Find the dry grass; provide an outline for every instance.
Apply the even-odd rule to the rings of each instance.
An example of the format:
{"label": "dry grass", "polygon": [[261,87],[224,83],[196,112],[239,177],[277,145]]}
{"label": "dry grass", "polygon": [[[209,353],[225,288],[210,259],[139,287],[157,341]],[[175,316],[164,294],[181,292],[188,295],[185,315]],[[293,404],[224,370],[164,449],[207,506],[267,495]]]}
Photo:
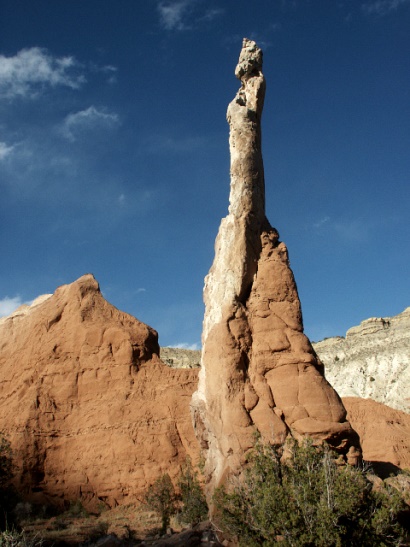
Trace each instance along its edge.
{"label": "dry grass", "polygon": [[[58,516],[47,519],[39,519],[21,522],[21,525],[28,537],[42,537],[45,546],[64,542],[69,545],[76,545],[89,541],[95,540],[107,534],[114,534],[122,540],[152,540],[158,537],[161,526],[161,518],[154,512],[149,510],[143,505],[136,505],[132,504],[105,510],[99,515],[79,516],[73,515],[68,511]],[[176,531],[181,531],[181,526],[176,519],[171,519],[171,527]]]}

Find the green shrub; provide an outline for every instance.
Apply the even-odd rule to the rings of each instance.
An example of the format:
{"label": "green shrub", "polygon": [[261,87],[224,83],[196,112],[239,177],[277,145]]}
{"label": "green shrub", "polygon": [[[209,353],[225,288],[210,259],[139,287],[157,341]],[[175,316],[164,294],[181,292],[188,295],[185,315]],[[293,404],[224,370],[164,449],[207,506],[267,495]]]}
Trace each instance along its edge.
{"label": "green shrub", "polygon": [[177,498],[173,484],[168,474],[164,474],[155,481],[148,489],[145,495],[145,504],[152,510],[157,512],[161,516],[162,526],[161,531],[164,533],[169,525],[171,516],[176,513],[177,505],[176,506]]}
{"label": "green shrub", "polygon": [[178,480],[178,486],[181,494],[182,508],[180,514],[180,520],[185,523],[193,525],[193,526],[206,519],[208,514],[208,508],[206,500],[199,481],[197,473],[193,469],[190,459],[188,457],[182,468],[181,474]]}
{"label": "green shrub", "polygon": [[74,501],[70,501],[70,503],[68,508],[66,512],[69,515],[73,517],[85,517],[85,518],[89,516],[88,512],[83,505],[82,501],[79,499]]}
{"label": "green shrub", "polygon": [[330,450],[326,445],[315,447],[309,439],[299,445],[294,441],[290,446],[290,457],[281,460],[282,455],[279,449],[257,443],[242,481],[233,484],[228,492],[226,488],[217,489],[214,496],[217,519],[221,528],[238,539],[240,544],[247,547],[280,545],[280,547],[295,546],[335,547],[356,546],[378,546],[403,545],[402,540],[404,532],[397,520],[397,515],[405,507],[398,493],[388,488],[380,492],[374,491],[363,470],[349,466],[338,467]]}
{"label": "green shrub", "polygon": [[0,432],[0,530],[6,529],[8,523],[11,519],[12,511],[18,500],[17,494],[11,483],[11,479],[13,478],[13,469],[12,452],[10,444],[2,432]]}

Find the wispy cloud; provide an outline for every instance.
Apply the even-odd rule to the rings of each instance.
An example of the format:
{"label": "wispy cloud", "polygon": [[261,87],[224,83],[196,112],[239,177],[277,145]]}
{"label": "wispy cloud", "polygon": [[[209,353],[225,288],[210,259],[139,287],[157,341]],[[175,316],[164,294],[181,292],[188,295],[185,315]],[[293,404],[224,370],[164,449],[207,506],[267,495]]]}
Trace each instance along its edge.
{"label": "wispy cloud", "polygon": [[325,224],[330,221],[330,217],[328,216],[324,216],[314,223],[313,225],[316,229],[320,228]]}
{"label": "wispy cloud", "polygon": [[212,21],[224,13],[224,10],[220,8],[208,8],[204,10],[200,1],[192,0],[169,0],[167,1],[161,1],[157,4],[157,8],[160,19],[160,24],[164,29],[169,31],[176,30],[176,31],[191,30],[201,23],[207,23]]}
{"label": "wispy cloud", "polygon": [[15,56],[7,57],[0,54],[0,97],[10,99],[18,97],[34,97],[40,93],[48,87],[65,86],[74,89],[78,89],[86,81],[84,75],[80,73],[81,65],[71,56],[59,57],[54,57],[45,49],[37,47],[20,50]]}
{"label": "wispy cloud", "polygon": [[383,16],[396,10],[400,7],[406,4],[410,4],[410,0],[374,0],[362,4],[362,10],[367,14],[372,15]]}
{"label": "wispy cloud", "polygon": [[316,230],[318,234],[335,234],[340,240],[348,242],[362,243],[368,241],[373,227],[373,223],[371,220],[359,219],[331,219],[331,217],[326,215],[320,218],[315,222],[311,223]]}
{"label": "wispy cloud", "polygon": [[187,28],[184,18],[187,13],[189,5],[189,0],[181,0],[177,2],[160,2],[158,5],[158,10],[160,18],[160,22],[163,27],[167,30],[183,30]]}
{"label": "wispy cloud", "polygon": [[80,133],[94,129],[104,127],[109,128],[113,127],[119,123],[119,119],[117,114],[108,112],[104,110],[100,110],[93,106],[78,112],[69,114],[65,119],[63,123],[62,132],[65,137],[71,141],[74,141]]}
{"label": "wispy cloud", "polygon": [[0,317],[4,317],[9,315],[13,312],[19,307],[23,304],[23,302],[20,296],[11,297],[11,298],[7,296],[0,300]]}
{"label": "wispy cloud", "polygon": [[4,160],[5,159],[11,154],[14,149],[14,146],[9,146],[4,142],[0,142],[0,161]]}
{"label": "wispy cloud", "polygon": [[346,220],[336,221],[333,226],[334,229],[340,238],[351,242],[362,243],[366,242],[369,240],[371,229],[373,225],[372,222],[359,219],[355,219],[351,220]]}
{"label": "wispy cloud", "polygon": [[197,23],[204,22],[210,22],[224,13],[224,10],[220,8],[216,8],[212,9],[209,9],[202,15],[197,18]]}
{"label": "wispy cloud", "polygon": [[191,344],[187,343],[181,342],[182,343],[172,344],[167,347],[174,348],[182,349],[195,350],[200,350],[201,348],[200,344],[196,343]]}

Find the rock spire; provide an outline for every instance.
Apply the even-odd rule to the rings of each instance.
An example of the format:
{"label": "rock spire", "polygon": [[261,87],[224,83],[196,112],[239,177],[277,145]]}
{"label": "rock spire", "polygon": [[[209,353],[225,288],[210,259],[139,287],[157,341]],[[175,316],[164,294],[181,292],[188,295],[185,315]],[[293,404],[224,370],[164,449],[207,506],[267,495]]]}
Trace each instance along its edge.
{"label": "rock spire", "polygon": [[244,39],[235,75],[241,82],[241,87],[228,107],[227,115],[230,131],[231,176],[229,214],[222,220],[216,240],[214,262],[205,280],[204,294],[205,310],[202,339],[203,347],[198,389],[193,396],[191,407],[195,429],[205,457],[205,471],[210,488],[219,484],[228,473],[240,470],[246,452],[253,446],[255,433],[260,433],[265,440],[274,443],[283,443],[288,435],[298,438],[309,435],[320,441],[326,440],[353,463],[360,454],[358,439],[346,418],[346,411],[338,395],[324,378],[323,368],[303,330],[301,307],[285,244],[279,241],[279,235],[265,217],[265,195],[263,163],[261,149],[261,118],[265,92],[265,81],[262,71],[262,51],[252,40]]}

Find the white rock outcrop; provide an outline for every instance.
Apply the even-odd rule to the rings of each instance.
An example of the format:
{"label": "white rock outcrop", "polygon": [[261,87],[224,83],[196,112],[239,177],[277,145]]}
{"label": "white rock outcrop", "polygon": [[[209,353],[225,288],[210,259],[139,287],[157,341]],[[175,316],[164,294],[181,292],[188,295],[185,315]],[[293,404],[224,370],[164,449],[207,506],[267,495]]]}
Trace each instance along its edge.
{"label": "white rock outcrop", "polygon": [[314,348],[321,360],[325,365],[325,374],[327,379],[337,391],[341,397],[352,397],[369,398],[399,410],[410,413],[410,306],[397,316],[381,318],[371,318],[348,330],[345,337],[333,337],[314,344]]}

